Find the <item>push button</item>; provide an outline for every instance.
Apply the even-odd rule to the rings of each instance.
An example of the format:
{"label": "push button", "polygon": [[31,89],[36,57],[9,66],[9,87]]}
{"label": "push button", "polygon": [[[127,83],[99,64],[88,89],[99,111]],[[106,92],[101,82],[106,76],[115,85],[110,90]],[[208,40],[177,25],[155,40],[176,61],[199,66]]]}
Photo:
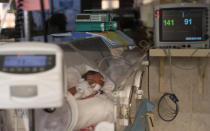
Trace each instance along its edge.
{"label": "push button", "polygon": [[17,68],[17,72],[22,72],[24,70],[21,68]]}
{"label": "push button", "polygon": [[37,72],[38,70],[35,66],[33,69],[32,67],[32,72]]}
{"label": "push button", "polygon": [[51,61],[53,59],[52,56],[48,56],[47,59]]}
{"label": "push button", "polygon": [[40,70],[38,71],[44,71],[46,69],[42,67],[38,69]]}
{"label": "push button", "polygon": [[6,68],[1,69],[5,72],[9,70]]}
{"label": "push button", "polygon": [[26,67],[25,69],[24,67],[24,72],[29,72],[30,70],[30,68]]}
{"label": "push button", "polygon": [[9,68],[9,69],[10,72],[14,72],[15,70],[15,68]]}
{"label": "push button", "polygon": [[52,61],[48,61],[47,64],[48,65],[52,65]]}

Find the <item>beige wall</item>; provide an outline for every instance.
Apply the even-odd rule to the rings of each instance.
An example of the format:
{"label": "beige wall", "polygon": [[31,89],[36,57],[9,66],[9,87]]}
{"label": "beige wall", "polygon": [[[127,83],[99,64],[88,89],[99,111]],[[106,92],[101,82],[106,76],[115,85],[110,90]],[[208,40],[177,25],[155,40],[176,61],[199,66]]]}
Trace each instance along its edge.
{"label": "beige wall", "polygon": [[[205,72],[204,85],[204,93],[199,95],[199,70],[198,66],[201,61],[197,58],[172,58],[172,64],[178,66],[182,66],[180,67],[191,69],[189,70],[183,70],[176,67],[172,65],[173,79],[173,88],[176,94],[180,101],[179,102],[180,111],[177,117],[174,121],[170,122],[165,122],[158,117],[157,112],[157,105],[159,99],[163,93],[159,93],[159,73],[160,75],[159,57],[155,58],[151,58],[150,75],[150,90],[151,100],[155,105],[154,114],[155,112],[155,131],[209,131],[210,127],[210,90],[209,86],[210,80],[210,69],[208,65]],[[170,91],[169,90],[169,71],[168,60],[166,60],[165,73],[165,78],[164,87],[166,92]],[[144,83],[145,97],[146,95],[146,83],[147,73],[144,77]]]}

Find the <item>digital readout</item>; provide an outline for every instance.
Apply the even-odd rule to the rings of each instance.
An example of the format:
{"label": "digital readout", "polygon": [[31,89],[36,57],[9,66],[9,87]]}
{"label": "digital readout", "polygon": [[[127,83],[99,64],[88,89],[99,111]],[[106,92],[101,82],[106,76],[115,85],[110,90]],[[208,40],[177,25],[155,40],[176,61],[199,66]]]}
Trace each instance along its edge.
{"label": "digital readout", "polygon": [[42,67],[46,65],[46,63],[47,57],[45,56],[6,56],[4,57],[3,66],[6,67]]}

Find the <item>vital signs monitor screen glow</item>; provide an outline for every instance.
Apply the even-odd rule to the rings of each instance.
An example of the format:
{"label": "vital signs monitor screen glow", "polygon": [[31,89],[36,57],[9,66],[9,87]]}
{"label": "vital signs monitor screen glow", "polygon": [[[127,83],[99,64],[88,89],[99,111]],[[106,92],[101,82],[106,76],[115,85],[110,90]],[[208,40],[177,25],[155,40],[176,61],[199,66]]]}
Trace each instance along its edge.
{"label": "vital signs monitor screen glow", "polygon": [[160,18],[159,20],[160,22],[160,41],[166,42],[169,41],[194,41],[202,41],[206,39],[205,36],[206,32],[205,28],[207,24],[207,20],[206,16],[207,12],[208,11],[203,8],[171,8],[167,9],[161,9],[159,14]]}
{"label": "vital signs monitor screen glow", "polygon": [[45,56],[5,56],[3,64],[4,67],[42,67],[46,65],[46,63],[47,57]]}
{"label": "vital signs monitor screen glow", "polygon": [[210,42],[210,16],[209,18],[210,10],[210,5],[208,4],[190,3],[175,3],[171,4],[164,4],[158,5],[154,7],[154,47],[159,48],[209,48]]}

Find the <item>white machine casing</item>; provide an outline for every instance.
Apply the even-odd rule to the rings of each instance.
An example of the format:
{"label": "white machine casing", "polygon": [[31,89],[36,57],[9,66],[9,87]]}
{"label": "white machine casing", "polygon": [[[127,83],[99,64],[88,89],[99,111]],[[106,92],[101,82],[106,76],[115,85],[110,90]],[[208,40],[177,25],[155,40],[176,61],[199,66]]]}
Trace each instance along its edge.
{"label": "white machine casing", "polygon": [[64,75],[63,54],[62,50],[56,45],[37,42],[21,42],[19,43],[8,43],[0,45],[0,56],[5,55],[3,56],[10,55],[41,55],[45,56],[46,55],[53,55],[55,59],[55,64],[52,68],[45,71],[34,73],[15,73],[0,71],[0,109],[6,109],[10,108],[15,109],[21,108],[25,109],[36,108],[45,108],[58,107],[62,106],[63,102],[64,79]]}

